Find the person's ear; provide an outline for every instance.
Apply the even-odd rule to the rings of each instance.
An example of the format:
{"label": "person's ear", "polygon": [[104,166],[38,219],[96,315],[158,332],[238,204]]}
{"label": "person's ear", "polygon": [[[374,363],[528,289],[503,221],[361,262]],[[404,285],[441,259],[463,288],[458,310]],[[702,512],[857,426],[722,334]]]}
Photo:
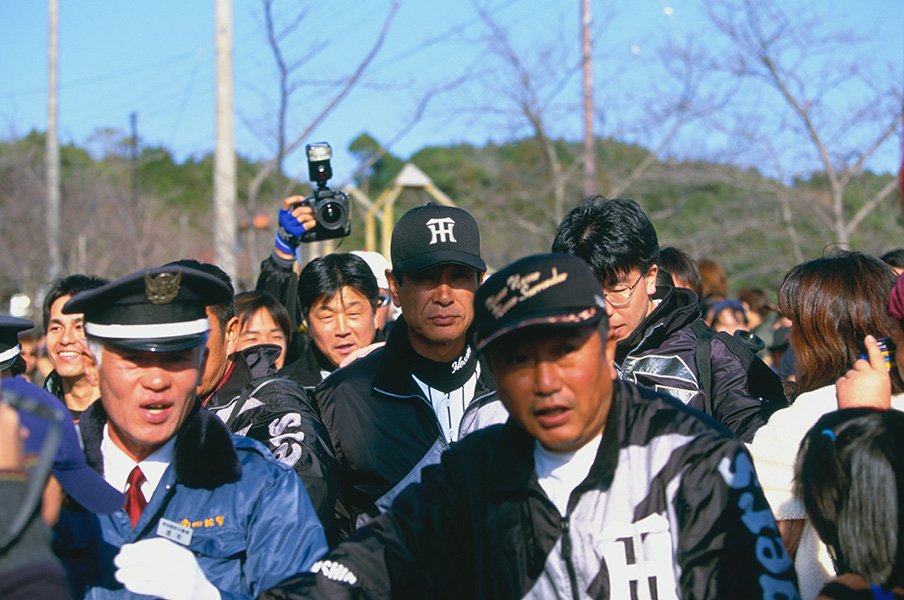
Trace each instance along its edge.
{"label": "person's ear", "polygon": [[225,347],[227,356],[231,355],[236,351],[240,326],[238,317],[234,316],[228,320],[224,327]]}
{"label": "person's ear", "polygon": [[96,359],[91,353],[91,360],[86,361],[85,370],[85,379],[92,387],[97,388],[99,387],[99,371]]}
{"label": "person's ear", "polygon": [[395,306],[400,307],[399,292],[400,283],[395,277],[391,269],[386,269],[385,273],[387,278],[387,282],[389,286],[390,295]]}
{"label": "person's ear", "polygon": [[615,380],[618,375],[615,365],[615,360],[617,345],[617,341],[616,337],[612,331],[608,330],[605,342],[605,352],[606,364],[610,372],[611,379]]}
{"label": "person's ear", "polygon": [[645,287],[647,294],[652,296],[656,291],[656,283],[658,272],[658,265],[654,264],[647,273],[645,277]]}

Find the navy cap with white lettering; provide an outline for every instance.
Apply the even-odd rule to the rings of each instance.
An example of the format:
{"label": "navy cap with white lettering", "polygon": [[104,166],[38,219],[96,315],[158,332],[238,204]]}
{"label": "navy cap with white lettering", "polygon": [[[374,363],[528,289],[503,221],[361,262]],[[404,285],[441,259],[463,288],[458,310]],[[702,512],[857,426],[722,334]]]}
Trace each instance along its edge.
{"label": "navy cap with white lettering", "polygon": [[430,203],[423,206],[415,207],[404,214],[396,224],[392,234],[391,247],[391,260],[394,272],[412,273],[443,264],[461,264],[482,272],[486,271],[486,265],[480,255],[480,237],[477,224],[473,216],[463,209]]}
{"label": "navy cap with white lettering", "polygon": [[579,327],[595,324],[607,317],[605,303],[598,279],[586,263],[575,255],[560,253],[552,253],[530,256],[519,260],[494,274],[478,290],[475,297],[475,318],[472,330],[472,345],[479,351],[498,338],[521,328],[542,325],[553,325],[567,327]]}
{"label": "navy cap with white lettering", "polygon": [[171,265],[136,272],[100,287],[78,293],[63,306],[63,313],[84,313],[85,330],[88,335],[122,347],[153,352],[177,351],[200,345],[206,341],[209,328],[205,306],[230,302],[232,295],[228,287],[216,277],[197,270],[181,266]]}
{"label": "navy cap with white lettering", "polygon": [[20,354],[20,348],[18,338],[18,333],[33,328],[35,324],[31,321],[6,315],[0,315],[0,371],[4,371],[12,366],[16,359]]}

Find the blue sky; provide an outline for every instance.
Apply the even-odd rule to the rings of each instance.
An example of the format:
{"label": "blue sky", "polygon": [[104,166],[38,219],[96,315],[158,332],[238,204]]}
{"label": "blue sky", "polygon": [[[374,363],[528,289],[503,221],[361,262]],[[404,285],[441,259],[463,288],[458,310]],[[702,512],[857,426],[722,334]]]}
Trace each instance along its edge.
{"label": "blue sky", "polygon": [[[103,128],[128,129],[130,112],[137,112],[142,143],[169,147],[179,157],[208,153],[214,145],[214,0],[60,0],[60,136],[63,142],[89,143],[93,132]],[[525,125],[490,97],[493,86],[474,85],[473,79],[449,84],[466,73],[493,77],[484,42],[486,31],[467,0],[403,0],[386,42],[361,84],[311,135],[309,141],[328,140],[334,148],[337,179],[347,176],[353,162],[345,149],[352,138],[366,130],[384,143],[402,132],[427,90],[438,89],[421,118],[391,149],[404,158],[426,145],[501,140],[528,133]],[[390,0],[333,0],[309,4],[310,13],[286,50],[295,58],[320,48],[299,72],[306,82],[297,93],[289,120],[294,131],[303,128],[322,108],[336,88],[329,84],[346,76],[375,39]],[[662,75],[650,61],[662,41],[701,37],[700,1],[624,0],[593,3],[597,41],[596,86],[600,98],[619,98],[602,93],[612,72],[639,90]],[[47,1],[23,0],[0,3],[0,74],[0,139],[46,128],[47,33]],[[236,138],[239,152],[252,158],[267,156],[273,146],[275,71],[264,37],[260,4],[251,0],[234,0]],[[568,70],[578,51],[578,0],[495,0],[487,3],[495,19],[512,34],[513,42],[536,65],[546,65],[551,76]],[[828,24],[848,27],[869,40],[857,49],[867,57],[886,54],[898,65],[889,75],[904,86],[904,0],[861,0],[834,3]],[[562,92],[551,101],[552,135],[580,139],[577,74],[561,79]],[[894,169],[900,160],[900,136],[875,161],[876,169]],[[288,172],[305,180],[302,151],[288,160]],[[276,1],[282,16],[302,2]],[[786,6],[808,5],[807,0],[788,0]]]}

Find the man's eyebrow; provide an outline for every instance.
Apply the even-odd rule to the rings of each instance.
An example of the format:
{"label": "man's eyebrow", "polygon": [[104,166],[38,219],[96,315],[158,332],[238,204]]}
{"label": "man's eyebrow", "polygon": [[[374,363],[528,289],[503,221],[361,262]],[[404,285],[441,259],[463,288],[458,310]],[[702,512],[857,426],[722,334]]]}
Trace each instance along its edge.
{"label": "man's eyebrow", "polygon": [[[50,320],[51,325],[53,323],[63,324],[63,321],[61,317],[52,317]],[[84,319],[83,315],[79,315],[79,316],[75,318],[74,322],[76,323],[80,323],[84,321]]]}

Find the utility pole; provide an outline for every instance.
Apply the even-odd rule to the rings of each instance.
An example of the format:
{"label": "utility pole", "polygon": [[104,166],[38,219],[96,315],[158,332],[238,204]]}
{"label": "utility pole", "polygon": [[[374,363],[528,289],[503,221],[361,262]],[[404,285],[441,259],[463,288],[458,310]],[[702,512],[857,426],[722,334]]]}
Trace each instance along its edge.
{"label": "utility pole", "polygon": [[235,249],[236,245],[236,182],[235,178],[236,164],[234,134],[232,59],[232,0],[215,0],[216,6],[216,146],[214,164],[214,244],[215,262],[235,281],[236,275]]}
{"label": "utility pole", "polygon": [[48,88],[48,123],[45,141],[45,162],[47,197],[47,233],[49,260],[49,276],[52,280],[59,275],[61,269],[60,236],[61,208],[60,173],[60,157],[57,133],[58,99],[57,57],[58,53],[58,0],[49,0],[49,65]]}
{"label": "utility pole", "polygon": [[135,111],[130,114],[130,127],[131,131],[130,148],[131,175],[132,201],[133,206],[137,205],[139,193],[138,176],[137,168],[138,166],[138,116]]}
{"label": "utility pole", "polygon": [[583,100],[584,122],[584,159],[583,163],[584,171],[583,187],[584,195],[588,196],[597,193],[595,140],[593,129],[593,118],[594,110],[593,97],[592,52],[591,25],[592,21],[591,8],[591,0],[581,0],[581,21]]}

